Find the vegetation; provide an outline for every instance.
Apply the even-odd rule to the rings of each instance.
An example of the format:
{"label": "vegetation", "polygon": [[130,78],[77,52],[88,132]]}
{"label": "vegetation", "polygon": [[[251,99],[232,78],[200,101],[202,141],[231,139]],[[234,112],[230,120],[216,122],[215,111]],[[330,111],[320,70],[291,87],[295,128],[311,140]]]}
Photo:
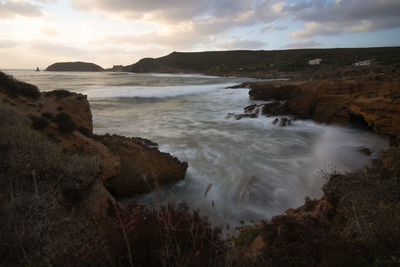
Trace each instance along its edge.
{"label": "vegetation", "polygon": [[52,120],[53,122],[57,123],[58,129],[60,132],[65,133],[69,133],[74,131],[77,129],[77,125],[72,120],[71,116],[67,113],[63,112],[60,112],[56,114]]}
{"label": "vegetation", "polygon": [[91,72],[93,71],[96,72],[105,70],[101,67],[93,63],[79,62],[58,62],[60,63],[55,63],[47,67],[45,71],[74,71]]}
{"label": "vegetation", "polygon": [[49,112],[44,112],[43,114],[42,112],[42,117],[48,118],[48,119],[52,120],[53,118],[53,114]]}
{"label": "vegetation", "polygon": [[49,125],[49,121],[45,118],[36,116],[31,116],[32,124],[32,128],[36,130],[41,130],[45,128]]}
{"label": "vegetation", "polygon": [[[143,72],[160,71],[168,72],[173,71],[199,72],[213,74],[236,74],[261,71],[268,71],[301,72],[323,68],[323,69],[350,66],[354,63],[365,60],[371,60],[375,63],[385,65],[391,65],[398,64],[400,55],[400,47],[387,47],[385,48],[351,48],[329,49],[308,49],[265,51],[264,50],[256,51],[241,50],[235,51],[195,52],[188,53],[178,52],[174,52],[166,56],[154,59],[145,59],[141,60],[137,63],[124,67],[123,71]],[[319,57],[323,60],[320,66],[312,66],[308,64],[308,60],[314,59]]]}
{"label": "vegetation", "polygon": [[73,93],[69,91],[65,90],[54,90],[52,91],[44,92],[44,95],[47,96],[56,96],[58,98],[65,98],[70,96],[74,94]]}
{"label": "vegetation", "polygon": [[87,195],[93,188],[93,184],[99,177],[101,170],[98,160],[94,157],[72,155],[64,152],[56,145],[37,132],[30,129],[16,113],[6,109],[0,109],[0,212],[2,219],[0,226],[0,265],[9,266],[173,266],[215,266],[222,265],[225,248],[218,236],[219,232],[211,228],[208,220],[191,211],[184,205],[174,207],[167,204],[151,209],[132,203],[125,211],[115,206],[109,217],[94,217],[90,215],[87,203]]}
{"label": "vegetation", "polygon": [[82,126],[81,125],[78,129],[78,131],[84,135],[89,137],[91,135],[89,129],[86,128]]}
{"label": "vegetation", "polygon": [[11,76],[7,75],[2,72],[0,72],[0,90],[5,90],[6,93],[10,96],[16,96],[20,95],[34,99],[36,99],[40,96],[40,92],[38,88],[36,86],[23,82],[19,81],[15,79]]}

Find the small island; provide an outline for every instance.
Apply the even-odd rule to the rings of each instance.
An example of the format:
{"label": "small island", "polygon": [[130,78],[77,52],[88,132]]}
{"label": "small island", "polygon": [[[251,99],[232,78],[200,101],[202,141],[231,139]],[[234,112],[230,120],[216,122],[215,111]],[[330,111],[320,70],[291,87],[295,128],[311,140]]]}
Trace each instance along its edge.
{"label": "small island", "polygon": [[79,62],[63,62],[55,63],[47,67],[45,71],[68,71],[87,72],[97,72],[104,71],[104,69],[100,66],[93,63],[82,62],[78,61]]}

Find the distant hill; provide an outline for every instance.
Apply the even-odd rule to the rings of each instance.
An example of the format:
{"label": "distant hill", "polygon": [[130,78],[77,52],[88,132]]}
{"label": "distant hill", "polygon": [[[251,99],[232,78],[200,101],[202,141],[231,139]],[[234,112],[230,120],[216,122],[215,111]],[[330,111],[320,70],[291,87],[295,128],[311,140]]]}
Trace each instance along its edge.
{"label": "distant hill", "polygon": [[96,72],[105,70],[101,67],[93,63],[79,62],[62,62],[58,63],[55,63],[47,67],[45,71],[69,71],[88,72]]}
{"label": "distant hill", "polygon": [[[381,48],[347,48],[325,49],[308,49],[286,50],[266,51],[262,50],[258,51],[241,50],[231,51],[189,52],[174,52],[166,56],[158,58],[145,58],[132,65],[125,66],[122,71],[133,72],[198,72],[210,74],[228,74],[234,72],[278,71],[302,71],[315,68],[351,66],[353,63],[365,60],[371,60],[372,64],[387,65],[400,64],[400,47],[385,47]],[[308,65],[308,61],[319,57],[323,61],[317,66]]]}

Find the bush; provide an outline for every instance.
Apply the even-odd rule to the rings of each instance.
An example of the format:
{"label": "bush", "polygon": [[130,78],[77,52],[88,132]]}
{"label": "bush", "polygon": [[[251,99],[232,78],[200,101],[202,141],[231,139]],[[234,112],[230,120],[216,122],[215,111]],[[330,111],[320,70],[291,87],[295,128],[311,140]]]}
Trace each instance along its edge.
{"label": "bush", "polygon": [[41,130],[45,128],[49,125],[49,121],[45,118],[36,116],[32,116],[31,118],[32,122],[32,128],[36,130]]}
{"label": "bush", "polygon": [[71,121],[72,118],[71,117],[68,113],[62,112],[58,113],[57,113],[52,120],[53,122],[57,123],[65,121]]}
{"label": "bush", "polygon": [[79,132],[88,137],[90,136],[90,132],[86,127],[80,126],[78,129]]}
{"label": "bush", "polygon": [[88,246],[92,249],[83,251],[83,255],[78,255],[78,259],[86,259],[88,265],[101,265],[106,262],[110,262],[114,265],[120,266],[223,266],[225,243],[219,239],[219,230],[212,229],[208,220],[197,213],[189,211],[186,205],[171,206],[168,204],[152,209],[133,203],[128,209],[119,213],[119,220],[111,219],[102,225],[89,236]]}
{"label": "bush", "polygon": [[62,261],[64,254],[74,254],[77,247],[84,247],[81,241],[81,237],[86,225],[90,225],[89,220],[77,213],[77,208],[83,200],[80,196],[86,190],[90,189],[91,184],[84,184],[82,179],[96,179],[100,168],[98,161],[94,158],[75,156],[66,154],[54,144],[35,131],[31,130],[21,117],[9,111],[0,110],[0,212],[1,216],[0,231],[0,266],[51,266],[69,265]]}
{"label": "bush", "polygon": [[61,113],[56,114],[53,119],[52,121],[58,124],[58,130],[63,133],[69,133],[74,131],[77,129],[77,125],[73,122],[71,116],[67,113],[63,112],[59,112]]}
{"label": "bush", "polygon": [[77,128],[76,124],[72,121],[61,121],[59,122],[58,123],[58,130],[63,133],[69,133],[75,131]]}
{"label": "bush", "polygon": [[58,99],[68,97],[74,94],[74,93],[71,92],[66,90],[52,90],[54,91],[45,92],[44,94],[46,97],[51,96],[56,96]]}
{"label": "bush", "polygon": [[42,112],[42,117],[48,118],[48,119],[52,120],[53,118],[53,114],[49,112],[44,112],[43,114]]}
{"label": "bush", "polygon": [[3,72],[0,72],[0,91],[1,89],[5,90],[8,95],[13,96],[23,95],[23,96],[35,99],[39,98],[40,94],[40,93],[39,89],[35,86],[24,82],[19,81],[13,78],[12,76],[4,74]]}

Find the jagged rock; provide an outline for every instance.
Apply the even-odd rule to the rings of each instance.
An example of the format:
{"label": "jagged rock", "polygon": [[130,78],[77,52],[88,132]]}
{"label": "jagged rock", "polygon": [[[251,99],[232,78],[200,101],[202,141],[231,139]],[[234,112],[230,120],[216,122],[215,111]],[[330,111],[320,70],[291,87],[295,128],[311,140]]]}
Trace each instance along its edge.
{"label": "jagged rock", "polygon": [[252,113],[260,106],[256,104],[252,104],[254,105],[250,105],[244,108],[244,113]]}
{"label": "jagged rock", "polygon": [[357,123],[362,122],[378,133],[393,136],[395,141],[400,135],[400,100],[398,91],[400,80],[397,72],[395,71],[391,74],[386,73],[384,81],[371,80],[366,73],[356,77],[347,77],[325,80],[299,82],[287,81],[250,83],[251,90],[249,92],[250,98],[256,100],[283,100],[286,102],[280,102],[276,101],[271,103],[265,104],[262,109],[262,113],[266,115],[288,115],[295,116],[301,119],[312,119],[318,122],[329,123],[339,123],[354,124],[354,118],[357,118]]}
{"label": "jagged rock", "polygon": [[269,116],[274,115],[272,116],[281,115],[287,115],[291,113],[289,110],[287,105],[285,104],[287,103],[283,103],[275,101],[274,102],[265,104],[262,107],[262,114]]}
{"label": "jagged rock", "polygon": [[[90,203],[88,209],[97,214],[108,214],[110,208],[114,209],[118,205],[103,185],[103,181],[114,193],[131,196],[136,193],[148,192],[155,187],[171,183],[184,178],[188,165],[166,153],[159,152],[157,144],[147,139],[139,138],[130,138],[114,135],[97,136],[93,134],[92,116],[87,97],[83,95],[62,90],[44,93],[39,93],[37,97],[33,98],[29,94],[23,93],[15,94],[10,101],[8,84],[16,84],[11,82],[5,82],[4,85],[0,84],[0,105],[10,109],[28,123],[32,123],[31,117],[47,120],[46,127],[39,127],[38,132],[57,143],[57,146],[70,153],[77,153],[97,157],[101,167],[97,178],[88,182],[92,185],[86,197]],[[54,118],[65,118],[77,125],[76,129],[66,132],[61,132],[58,128],[59,121]],[[25,87],[31,91],[37,87]],[[7,79],[12,79],[11,77],[3,76]],[[111,207],[109,203],[114,203]]]}
{"label": "jagged rock", "polygon": [[248,88],[250,84],[250,83],[246,81],[247,82],[243,82],[243,83],[228,87],[225,88],[227,89],[235,89],[244,88]]}
{"label": "jagged rock", "polygon": [[116,135],[106,135],[97,137],[97,140],[111,150],[111,152],[119,157],[121,162],[121,170],[117,176],[107,179],[104,183],[113,193],[124,196],[131,196],[140,193],[149,192],[156,187],[170,184],[184,178],[188,166],[186,162],[181,162],[176,158],[166,153],[161,152],[155,148],[151,148],[142,144],[133,138],[129,138]]}
{"label": "jagged rock", "polygon": [[252,83],[248,85],[251,88],[249,92],[250,99],[257,100],[266,100],[264,101],[274,100],[278,101],[290,99],[297,95],[301,92],[301,88],[296,84],[292,84],[282,83],[276,84],[269,82],[260,82],[256,83]]}
{"label": "jagged rock", "polygon": [[251,114],[239,114],[234,116],[235,119],[238,120],[239,120],[243,118],[256,118],[257,116],[257,114],[253,113],[249,113]]}
{"label": "jagged rock", "polygon": [[279,126],[282,127],[289,125],[291,125],[291,120],[285,117],[283,118],[281,118],[280,121]]}

